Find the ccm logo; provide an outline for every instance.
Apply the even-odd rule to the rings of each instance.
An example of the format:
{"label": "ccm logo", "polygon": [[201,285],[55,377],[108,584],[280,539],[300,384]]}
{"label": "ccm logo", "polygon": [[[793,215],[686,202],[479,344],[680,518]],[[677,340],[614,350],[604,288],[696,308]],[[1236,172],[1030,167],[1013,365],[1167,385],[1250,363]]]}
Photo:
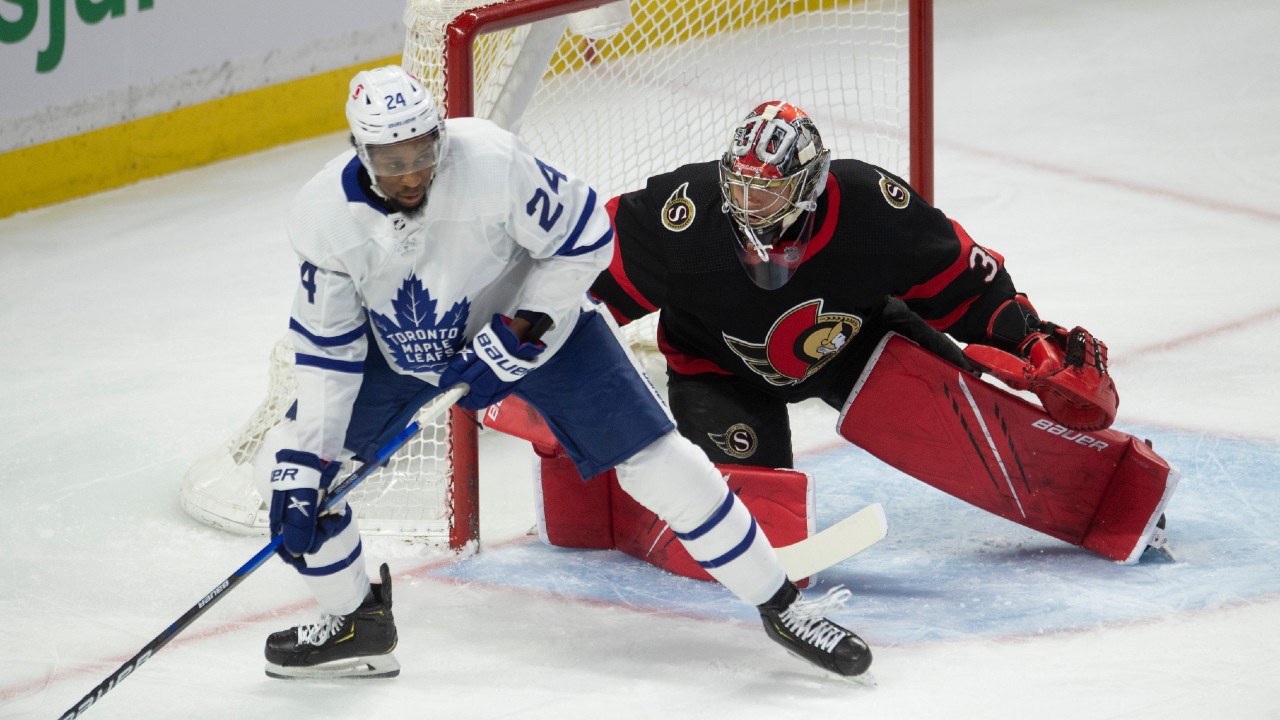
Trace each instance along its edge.
{"label": "ccm logo", "polygon": [[1109,443],[1094,438],[1080,431],[1072,430],[1046,419],[1040,419],[1032,423],[1033,427],[1089,448],[1093,448],[1100,451],[1108,447]]}

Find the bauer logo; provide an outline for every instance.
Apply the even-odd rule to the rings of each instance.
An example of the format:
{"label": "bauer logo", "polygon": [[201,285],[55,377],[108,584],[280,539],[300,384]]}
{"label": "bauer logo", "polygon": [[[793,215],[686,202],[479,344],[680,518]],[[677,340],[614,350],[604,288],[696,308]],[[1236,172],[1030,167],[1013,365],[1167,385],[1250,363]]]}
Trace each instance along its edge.
{"label": "bauer logo", "polygon": [[1095,449],[1100,452],[1109,446],[1109,443],[1095,438],[1080,431],[1069,429],[1048,419],[1041,418],[1033,422],[1032,426],[1038,429],[1091,449]]}
{"label": "bauer logo", "polygon": [[[36,73],[50,73],[58,67],[63,57],[68,30],[68,0],[8,0],[19,7],[20,13],[15,20],[0,16],[0,43],[8,45],[18,45],[28,38],[36,27],[37,19],[42,15],[48,18],[48,38],[44,48],[36,53]],[[73,11],[85,25],[95,25],[108,18],[116,19],[125,15],[127,6],[126,0],[107,0],[103,2],[87,2],[83,0],[76,0]],[[137,0],[137,11],[153,9],[154,0]],[[44,13],[39,7],[45,4]]]}
{"label": "bauer logo", "polygon": [[198,608],[202,608],[210,602],[217,596],[223,592],[229,585],[229,580],[224,580],[220,585],[205,596],[197,605]]}
{"label": "bauer logo", "polygon": [[90,695],[86,697],[75,707],[62,715],[58,720],[72,720],[81,716],[117,684],[126,678],[151,657],[153,650],[147,649],[139,653],[136,658],[119,669],[116,673],[103,683]]}

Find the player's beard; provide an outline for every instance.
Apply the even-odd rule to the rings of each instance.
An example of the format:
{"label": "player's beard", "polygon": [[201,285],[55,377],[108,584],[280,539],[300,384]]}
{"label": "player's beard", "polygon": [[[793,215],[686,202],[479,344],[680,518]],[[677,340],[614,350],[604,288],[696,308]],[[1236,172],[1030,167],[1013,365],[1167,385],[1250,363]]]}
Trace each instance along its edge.
{"label": "player's beard", "polygon": [[388,199],[388,203],[392,206],[394,210],[408,218],[415,219],[422,215],[425,209],[427,201],[427,196],[425,192],[420,201],[412,207],[404,205],[392,198]]}

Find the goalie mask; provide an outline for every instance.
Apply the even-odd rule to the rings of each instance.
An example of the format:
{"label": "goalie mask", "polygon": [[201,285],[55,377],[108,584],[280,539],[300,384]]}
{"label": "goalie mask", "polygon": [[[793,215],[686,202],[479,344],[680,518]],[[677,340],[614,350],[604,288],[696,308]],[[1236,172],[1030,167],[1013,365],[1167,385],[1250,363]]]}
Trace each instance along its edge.
{"label": "goalie mask", "polygon": [[831,156],[806,112],[788,103],[771,101],[757,106],[734,129],[729,148],[722,157],[719,165],[722,208],[732,221],[737,235],[735,250],[749,276],[760,287],[770,290],[780,287],[788,281],[803,259],[812,229],[816,199],[824,189]]}
{"label": "goalie mask", "polygon": [[351,81],[346,107],[346,113],[357,155],[373,180],[374,190],[385,198],[394,202],[396,198],[389,197],[390,189],[382,186],[385,180],[432,171],[424,186],[412,191],[420,194],[419,204],[424,202],[435,168],[443,159],[446,147],[445,128],[432,96],[421,82],[396,65],[358,72]]}

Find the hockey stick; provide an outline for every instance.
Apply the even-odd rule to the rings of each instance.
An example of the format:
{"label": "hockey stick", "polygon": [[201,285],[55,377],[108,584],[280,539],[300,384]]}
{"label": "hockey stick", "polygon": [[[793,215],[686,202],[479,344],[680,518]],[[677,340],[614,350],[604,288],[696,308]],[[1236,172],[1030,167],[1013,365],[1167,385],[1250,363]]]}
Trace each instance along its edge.
{"label": "hockey stick", "polygon": [[[85,696],[75,705],[60,716],[59,720],[69,720],[80,717],[104,695],[131,674],[245,579],[275,553],[282,540],[282,536],[275,536],[265,547],[208,593],[184,614],[148,643],[136,654]],[[376,456],[347,477],[332,490],[324,504],[322,512],[333,507],[352,489],[374,471],[384,465],[394,453],[420,431],[420,421],[414,421],[398,435],[379,450]],[[459,384],[437,397],[420,420],[424,422],[434,419],[453,406],[470,389],[464,384]]]}
{"label": "hockey stick", "polygon": [[795,582],[831,567],[879,542],[887,533],[887,521],[882,505],[875,503],[806,539],[787,546],[775,548],[777,555],[788,577]]}

